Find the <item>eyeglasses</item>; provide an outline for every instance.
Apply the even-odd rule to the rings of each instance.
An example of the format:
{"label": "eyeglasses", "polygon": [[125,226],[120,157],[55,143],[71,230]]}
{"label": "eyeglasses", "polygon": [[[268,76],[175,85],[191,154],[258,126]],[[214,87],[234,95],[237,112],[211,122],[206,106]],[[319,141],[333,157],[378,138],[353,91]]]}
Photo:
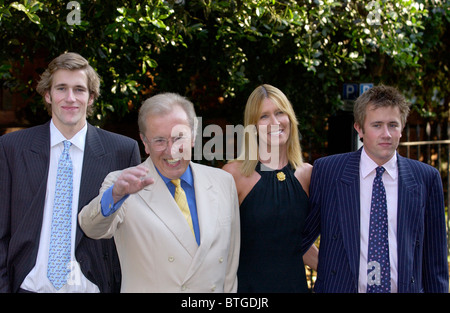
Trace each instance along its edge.
{"label": "eyeglasses", "polygon": [[172,137],[169,139],[162,137],[157,137],[150,140],[149,142],[151,146],[154,150],[159,152],[162,151],[166,150],[168,146],[169,140],[171,140],[172,144],[173,145],[177,144],[176,145],[180,147],[180,148],[185,145],[182,144],[188,143],[188,141],[190,137],[186,136],[179,136],[175,137]]}

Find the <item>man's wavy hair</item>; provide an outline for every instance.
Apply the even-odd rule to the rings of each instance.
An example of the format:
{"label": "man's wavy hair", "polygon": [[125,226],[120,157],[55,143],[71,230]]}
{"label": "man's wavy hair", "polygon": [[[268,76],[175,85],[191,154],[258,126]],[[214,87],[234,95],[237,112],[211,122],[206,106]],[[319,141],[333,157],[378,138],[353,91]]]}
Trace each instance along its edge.
{"label": "man's wavy hair", "polygon": [[[68,52],[61,55],[51,61],[47,68],[41,76],[36,89],[39,94],[44,98],[44,102],[47,110],[51,116],[52,112],[51,103],[48,103],[45,99],[46,93],[50,91],[52,84],[53,76],[56,71],[62,69],[73,71],[76,70],[84,70],[87,77],[87,84],[90,97],[93,97],[94,102],[100,95],[100,77],[85,58],[76,53]],[[91,116],[94,110],[92,105],[89,105],[87,109],[87,116]]]}

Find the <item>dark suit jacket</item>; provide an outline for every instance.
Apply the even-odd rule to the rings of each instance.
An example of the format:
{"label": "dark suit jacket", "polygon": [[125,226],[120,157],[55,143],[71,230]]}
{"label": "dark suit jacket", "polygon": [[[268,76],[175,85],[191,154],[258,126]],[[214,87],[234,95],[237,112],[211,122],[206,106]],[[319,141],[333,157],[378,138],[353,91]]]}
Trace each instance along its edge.
{"label": "dark suit jacket", "polygon": [[[307,248],[320,233],[319,261],[315,291],[328,293],[335,292],[358,292],[360,241],[360,191],[359,166],[361,154],[361,149],[355,152],[330,156],[316,160],[314,165],[310,188],[310,213],[306,222],[306,235],[303,249]],[[398,223],[397,227],[398,261],[398,292],[404,293],[431,292],[448,292],[448,274],[447,251],[445,219],[442,182],[438,170],[421,162],[398,156]]]}
{"label": "dark suit jacket", "polygon": [[[17,292],[24,279],[34,266],[37,257],[46,191],[50,152],[50,122],[42,125],[0,136],[0,292]],[[79,197],[79,211],[94,198],[98,195],[103,180],[110,172],[139,164],[141,160],[137,142],[130,138],[102,130],[88,124]],[[120,267],[115,246],[113,240],[94,240],[85,236],[77,225],[75,254],[84,275],[92,282],[98,286],[101,292],[116,292],[120,290]]]}

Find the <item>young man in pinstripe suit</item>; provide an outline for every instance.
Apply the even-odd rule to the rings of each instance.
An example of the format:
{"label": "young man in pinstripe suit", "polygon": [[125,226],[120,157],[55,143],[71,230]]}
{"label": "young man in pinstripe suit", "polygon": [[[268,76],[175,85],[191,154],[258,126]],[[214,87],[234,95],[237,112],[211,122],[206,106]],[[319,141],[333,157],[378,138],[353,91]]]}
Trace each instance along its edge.
{"label": "young man in pinstripe suit", "polygon": [[368,291],[367,286],[373,284],[372,278],[380,273],[373,270],[368,261],[369,229],[372,189],[376,168],[382,166],[385,170],[382,179],[386,192],[389,258],[390,292],[408,293],[415,292],[448,292],[448,274],[445,214],[442,182],[438,171],[429,165],[402,157],[396,152],[409,111],[409,107],[405,99],[395,88],[381,85],[368,90],[356,100],[354,108],[355,127],[364,146],[358,151],[321,158],[314,163],[310,189],[310,211],[306,228],[305,250],[321,234],[317,280],[315,284],[315,292],[337,292],[362,293]]}

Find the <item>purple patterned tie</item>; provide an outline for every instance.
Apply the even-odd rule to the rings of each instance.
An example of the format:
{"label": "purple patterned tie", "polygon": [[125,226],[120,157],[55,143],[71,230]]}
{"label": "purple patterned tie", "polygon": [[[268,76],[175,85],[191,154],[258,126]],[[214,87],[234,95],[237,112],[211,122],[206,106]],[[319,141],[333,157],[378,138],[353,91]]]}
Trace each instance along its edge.
{"label": "purple patterned tie", "polygon": [[73,171],[72,162],[69,154],[70,142],[66,140],[64,142],[64,149],[59,160],[57,172],[55,193],[52,222],[47,275],[49,279],[54,286],[58,290],[65,285],[68,277],[70,265],[71,239],[72,207],[73,187]]}
{"label": "purple patterned tie", "polygon": [[388,235],[388,221],[386,197],[386,193],[382,178],[385,168],[383,167],[376,167],[376,176],[373,183],[370,217],[368,253],[367,279],[368,283],[367,288],[367,293],[390,293],[391,289],[390,274],[389,248]]}

